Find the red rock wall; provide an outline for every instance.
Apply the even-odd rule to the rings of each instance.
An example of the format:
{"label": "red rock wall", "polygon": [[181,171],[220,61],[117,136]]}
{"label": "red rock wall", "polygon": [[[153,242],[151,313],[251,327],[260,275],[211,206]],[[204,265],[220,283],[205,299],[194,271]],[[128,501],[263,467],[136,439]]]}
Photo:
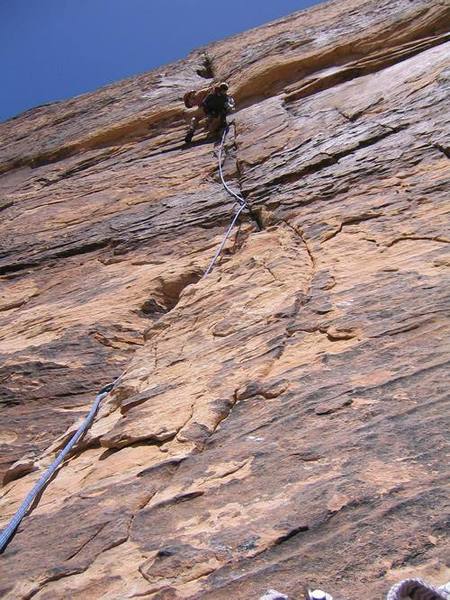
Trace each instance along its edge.
{"label": "red rock wall", "polygon": [[[382,598],[392,582],[414,573],[439,585],[450,578],[446,563],[445,518],[448,496],[445,459],[448,341],[448,245],[449,135],[448,96],[450,8],[445,0],[348,0],[330,2],[204,48],[179,62],[65,102],[39,107],[0,125],[0,360],[0,452],[4,484],[0,505],[2,527],[90,405],[98,389],[125,370],[121,385],[104,403],[92,429],[25,520],[0,561],[0,590],[5,598],[127,598],[254,599],[272,587],[300,600],[304,584],[326,588],[339,600]],[[220,185],[213,145],[200,132],[191,148],[182,148],[187,116],[180,100],[187,89],[203,86],[205,51],[216,79],[229,81],[237,102],[227,143],[226,176],[251,204],[255,218],[246,213],[211,276],[201,278],[229,222],[233,203]]]}

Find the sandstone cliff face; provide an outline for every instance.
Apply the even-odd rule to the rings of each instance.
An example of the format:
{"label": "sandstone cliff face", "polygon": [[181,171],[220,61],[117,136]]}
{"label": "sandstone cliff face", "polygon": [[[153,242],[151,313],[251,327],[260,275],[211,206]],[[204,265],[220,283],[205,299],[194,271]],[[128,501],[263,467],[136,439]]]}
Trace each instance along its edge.
{"label": "sandstone cliff face", "polygon": [[[446,0],[350,0],[327,3],[197,51],[185,60],[69,101],[37,108],[0,125],[0,240],[1,465],[5,483],[0,501],[2,527],[90,405],[98,388],[126,371],[120,385],[103,404],[92,429],[49,486],[1,558],[1,592],[5,598],[54,598],[255,599],[271,586],[299,600],[305,583],[329,589],[336,599],[381,598],[392,582],[414,573],[439,584],[450,578],[445,552],[446,474],[444,451],[447,423],[445,367],[448,356],[448,250],[449,128],[448,101],[450,8]],[[180,99],[186,90],[206,84],[199,74],[206,50],[215,78],[228,80],[238,103],[227,142],[226,175],[251,203],[257,219],[245,213],[211,276],[201,278],[228,224],[233,203],[220,185],[213,145],[203,139],[188,149],[182,147],[186,116]]]}

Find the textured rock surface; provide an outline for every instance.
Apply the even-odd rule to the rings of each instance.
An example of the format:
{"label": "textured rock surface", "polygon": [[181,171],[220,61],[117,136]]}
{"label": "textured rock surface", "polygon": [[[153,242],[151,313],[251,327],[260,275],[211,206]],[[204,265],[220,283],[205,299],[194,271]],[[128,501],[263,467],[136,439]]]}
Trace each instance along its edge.
{"label": "textured rock surface", "polygon": [[96,422],[76,453],[58,473],[1,558],[0,591],[5,598],[55,598],[254,599],[272,587],[300,600],[305,584],[330,590],[337,600],[383,597],[392,582],[414,573],[438,584],[450,579],[445,531],[448,508],[448,471],[444,456],[447,429],[448,298],[449,84],[449,4],[443,0],[350,0],[328,3],[207,47],[215,77],[229,80],[238,104],[227,145],[226,175],[251,203],[263,231],[246,215],[211,276],[200,279],[229,221],[232,203],[220,185],[212,145],[201,140],[188,149],[181,147],[186,118],[180,100],[186,89],[201,85],[201,50],[178,63],[65,102],[34,109],[0,126],[0,182],[0,339],[1,463],[4,480],[0,510],[3,525],[86,411],[98,388],[126,370],[119,388],[104,402]]}

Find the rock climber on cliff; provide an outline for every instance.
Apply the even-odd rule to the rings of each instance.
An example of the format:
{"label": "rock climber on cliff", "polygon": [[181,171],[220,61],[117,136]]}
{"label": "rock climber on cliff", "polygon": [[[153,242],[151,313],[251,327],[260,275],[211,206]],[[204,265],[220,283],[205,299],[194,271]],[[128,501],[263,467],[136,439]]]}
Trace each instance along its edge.
{"label": "rock climber on cliff", "polygon": [[223,82],[195,91],[191,91],[185,94],[184,99],[185,106],[188,108],[196,108],[185,137],[185,142],[189,144],[201,119],[206,118],[209,135],[216,136],[227,124],[226,119],[226,115],[234,109],[235,105],[234,99],[228,93],[228,83]]}

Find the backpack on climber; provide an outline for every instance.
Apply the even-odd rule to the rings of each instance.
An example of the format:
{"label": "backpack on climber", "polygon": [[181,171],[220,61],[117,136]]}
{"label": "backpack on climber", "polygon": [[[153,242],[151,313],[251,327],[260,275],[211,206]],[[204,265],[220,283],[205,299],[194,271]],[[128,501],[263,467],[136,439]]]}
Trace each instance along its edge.
{"label": "backpack on climber", "polygon": [[226,116],[229,112],[233,111],[235,107],[234,99],[228,93],[228,83],[222,82],[218,84],[197,90],[187,92],[184,96],[184,103],[187,108],[197,108],[190,122],[185,138],[187,144],[191,142],[196,129],[201,119],[206,117],[207,121],[207,127],[209,135],[216,137],[227,126]]}

